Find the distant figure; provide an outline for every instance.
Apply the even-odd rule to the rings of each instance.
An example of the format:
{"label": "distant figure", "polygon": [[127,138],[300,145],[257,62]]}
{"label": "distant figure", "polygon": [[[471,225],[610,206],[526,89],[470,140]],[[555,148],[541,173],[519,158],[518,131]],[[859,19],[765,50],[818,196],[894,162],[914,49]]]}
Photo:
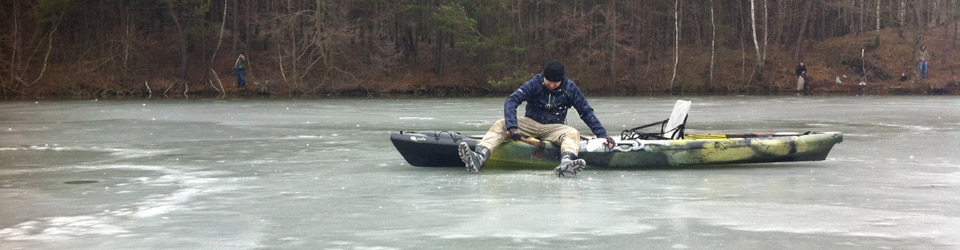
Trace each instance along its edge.
{"label": "distant figure", "polygon": [[241,87],[245,87],[245,75],[246,71],[249,67],[248,62],[243,52],[239,53],[239,54],[234,67],[237,77],[237,86],[243,88]]}
{"label": "distant figure", "polygon": [[900,80],[901,82],[909,80],[908,79],[908,78],[905,74],[905,73],[902,72],[901,75]]}
{"label": "distant figure", "polygon": [[807,68],[805,67],[805,63],[804,61],[800,61],[799,65],[796,70],[796,73],[798,77],[797,82],[797,91],[803,91],[806,87],[807,83],[809,79],[806,76]]}
{"label": "distant figure", "polygon": [[922,79],[926,79],[928,76],[928,65],[929,55],[926,49],[926,45],[922,45],[922,46],[919,52],[919,64],[920,72]]}
{"label": "distant figure", "polygon": [[837,76],[835,82],[836,80],[836,84],[842,84],[842,80],[841,80],[840,76]]}

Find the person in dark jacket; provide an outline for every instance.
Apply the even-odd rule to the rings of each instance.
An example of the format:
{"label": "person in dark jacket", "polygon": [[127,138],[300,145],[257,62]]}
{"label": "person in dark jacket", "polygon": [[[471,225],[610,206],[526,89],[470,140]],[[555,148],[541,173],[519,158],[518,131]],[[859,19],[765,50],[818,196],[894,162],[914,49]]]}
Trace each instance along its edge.
{"label": "person in dark jacket", "polygon": [[801,91],[805,89],[809,80],[806,75],[807,69],[805,66],[805,62],[801,60],[796,70],[796,74],[798,77],[797,91]]}
{"label": "person in dark jacket", "polygon": [[[561,164],[554,169],[555,174],[562,177],[569,173],[576,174],[586,167],[586,161],[576,158],[579,152],[580,134],[576,129],[565,124],[568,109],[572,107],[576,109],[581,119],[598,138],[605,138],[611,148],[615,142],[607,133],[581,91],[573,81],[566,77],[564,65],[556,60],[548,63],[541,74],[536,75],[513,92],[506,100],[504,106],[504,118],[494,123],[472,152],[466,142],[461,142],[458,147],[459,156],[466,166],[469,173],[477,173],[501,143],[508,138],[519,141],[528,136],[560,144],[561,152]],[[522,102],[527,102],[524,117],[518,118],[516,109]]]}

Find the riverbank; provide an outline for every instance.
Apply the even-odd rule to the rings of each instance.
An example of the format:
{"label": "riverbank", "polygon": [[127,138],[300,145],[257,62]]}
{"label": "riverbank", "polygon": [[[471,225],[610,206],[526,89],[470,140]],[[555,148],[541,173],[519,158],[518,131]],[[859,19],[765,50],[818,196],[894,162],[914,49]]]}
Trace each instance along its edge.
{"label": "riverbank", "polygon": [[[133,76],[122,72],[89,74],[85,64],[51,63],[43,79],[34,84],[4,85],[0,94],[5,99],[38,98],[86,98],[176,96],[362,97],[426,96],[435,97],[505,96],[541,69],[541,65],[528,65],[513,72],[491,73],[462,60],[451,59],[445,74],[436,74],[429,63],[411,63],[401,69],[392,69],[389,74],[379,70],[367,70],[358,66],[328,71],[321,82],[295,82],[282,73],[281,67],[270,60],[269,50],[249,52],[255,69],[248,74],[248,85],[243,88],[235,87],[236,77],[212,69],[230,69],[231,58],[220,58],[207,71],[200,67],[191,70],[189,80],[175,77],[176,67],[156,65],[157,69]],[[563,59],[568,66],[568,75],[590,96],[696,95],[797,95],[793,45],[770,45],[764,69],[759,73],[754,72],[756,64],[748,49],[717,48],[712,71],[710,65],[711,51],[698,47],[682,47],[676,77],[672,77],[674,61],[663,58],[650,58],[643,62],[632,62],[626,57],[621,58],[617,68],[611,73],[599,65],[575,58]],[[801,58],[807,64],[810,89],[800,93],[811,95],[960,95],[960,61],[948,59],[957,57],[958,43],[948,32],[932,32],[921,40],[932,54],[928,79],[916,80],[915,45],[909,33],[902,37],[897,29],[886,29],[879,33],[879,46],[874,32],[809,42],[802,49]],[[906,75],[908,79],[901,82],[900,74]],[[953,26],[931,28],[936,31]]]}

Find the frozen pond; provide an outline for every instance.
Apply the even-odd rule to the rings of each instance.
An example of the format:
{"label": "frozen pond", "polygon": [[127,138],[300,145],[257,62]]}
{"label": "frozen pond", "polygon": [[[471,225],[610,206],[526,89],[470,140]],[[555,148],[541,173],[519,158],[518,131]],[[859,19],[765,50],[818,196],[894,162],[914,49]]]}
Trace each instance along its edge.
{"label": "frozen pond", "polygon": [[[589,169],[572,178],[555,178],[550,170],[494,170],[469,175],[463,168],[420,168],[407,165],[388,140],[391,130],[452,130],[478,135],[502,116],[503,98],[275,100],[156,100],[0,102],[0,249],[602,249],[960,249],[960,99],[953,97],[683,97],[693,101],[687,130],[691,132],[767,132],[842,131],[845,137],[825,161],[727,166],[720,168],[607,170]],[[590,98],[600,119],[610,132],[667,118],[676,97]],[[572,109],[571,125],[588,132]]]}

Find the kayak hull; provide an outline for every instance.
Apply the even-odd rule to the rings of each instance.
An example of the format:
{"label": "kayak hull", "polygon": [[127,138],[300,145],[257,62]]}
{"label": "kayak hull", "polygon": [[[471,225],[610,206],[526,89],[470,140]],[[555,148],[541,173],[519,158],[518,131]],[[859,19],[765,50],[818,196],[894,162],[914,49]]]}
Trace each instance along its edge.
{"label": "kayak hull", "polygon": [[[842,142],[842,133],[837,132],[809,133],[795,133],[706,134],[687,134],[686,139],[672,140],[619,140],[614,148],[603,146],[604,139],[588,138],[581,141],[579,157],[585,160],[590,167],[624,168],[651,168],[750,163],[811,161],[820,161],[825,159],[835,144]],[[479,140],[479,136],[466,136],[453,132],[400,132],[391,134],[391,141],[407,162],[413,166],[432,167],[464,167],[457,154],[457,143],[466,142],[473,149]],[[493,153],[484,168],[528,168],[551,167],[558,165],[560,153],[558,146],[552,143],[546,143],[542,149],[523,142],[508,141],[503,143],[499,149]]]}

